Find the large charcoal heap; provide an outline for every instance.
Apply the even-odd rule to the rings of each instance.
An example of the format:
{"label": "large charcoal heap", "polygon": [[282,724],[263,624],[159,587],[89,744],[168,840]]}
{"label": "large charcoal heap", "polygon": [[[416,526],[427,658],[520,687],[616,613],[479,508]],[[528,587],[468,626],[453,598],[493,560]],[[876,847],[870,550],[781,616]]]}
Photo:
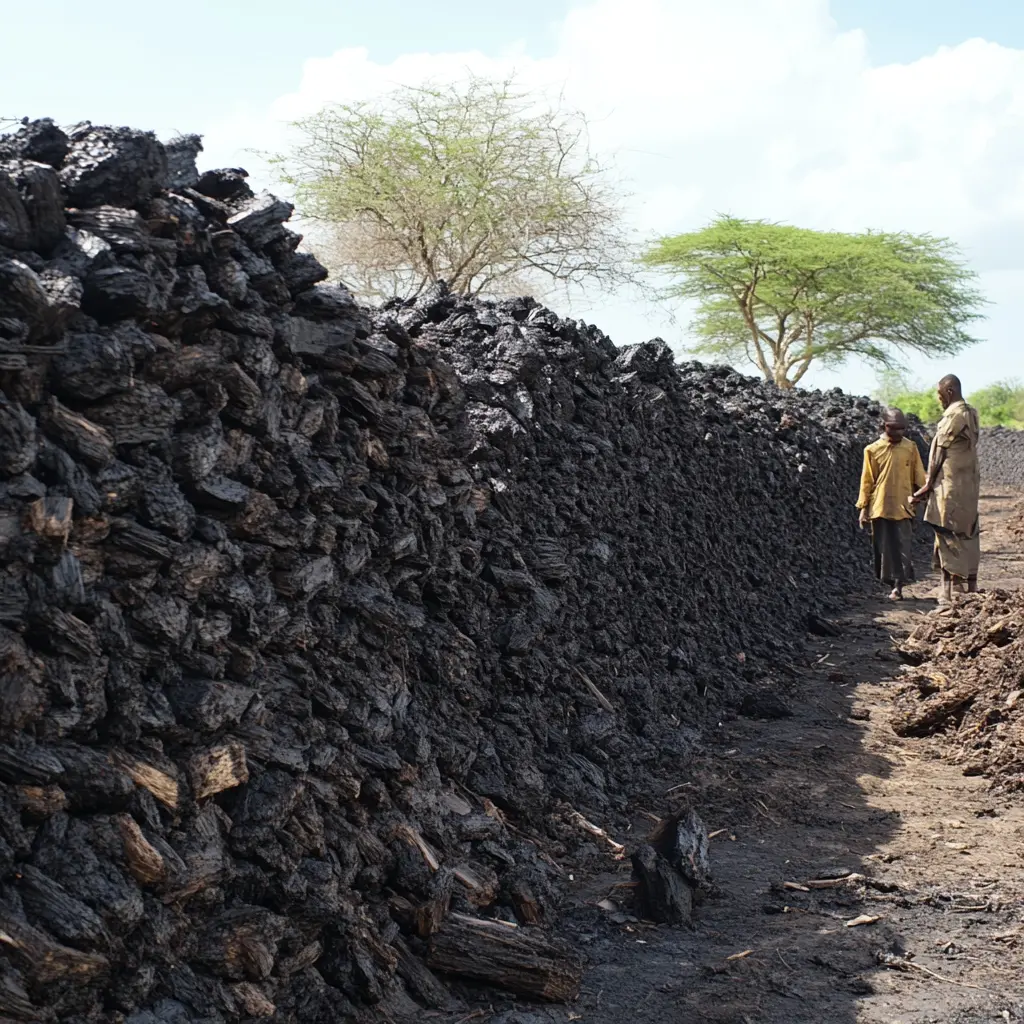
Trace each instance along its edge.
{"label": "large charcoal heap", "polygon": [[396,1016],[448,998],[423,961],[445,966],[431,936],[446,913],[548,923],[557,905],[557,858],[568,856],[567,805],[592,820],[615,821],[668,758],[676,782],[704,718],[738,702],[745,682],[768,683],[797,647],[809,610],[860,580],[867,557],[853,509],[862,444],[874,434],[878,408],[837,394],[782,394],[725,370],[676,365],[660,341],[620,351],[595,329],[561,319],[530,301],[471,302],[437,289],[415,301],[364,311],[297,244],[287,203],[251,192],[240,170],[195,173],[196,137],[162,146],[149,134],[84,125],[68,133],[36,121],[0,143],[0,1017],[25,1020],[223,1021],[273,1015],[279,1020],[338,1021],[363,1006]]}
{"label": "large charcoal heap", "polygon": [[983,482],[990,486],[999,486],[1024,489],[1024,431],[1000,427],[983,429],[979,445],[979,459],[981,466]]}

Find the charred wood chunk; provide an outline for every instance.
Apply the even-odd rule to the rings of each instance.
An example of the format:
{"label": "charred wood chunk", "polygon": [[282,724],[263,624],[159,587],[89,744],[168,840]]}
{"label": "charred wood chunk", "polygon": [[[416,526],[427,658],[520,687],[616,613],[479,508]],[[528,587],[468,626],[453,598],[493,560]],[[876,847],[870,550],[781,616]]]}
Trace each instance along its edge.
{"label": "charred wood chunk", "polygon": [[67,794],[74,810],[94,810],[119,809],[125,805],[134,792],[134,784],[131,778],[114,764],[112,760],[99,751],[82,746],[58,748],[57,753],[65,769],[60,784]]}
{"label": "charred wood chunk", "polygon": [[238,511],[244,509],[249,499],[250,490],[246,485],[225,476],[206,477],[197,483],[195,489],[195,497],[198,504],[211,509],[226,511]]}
{"label": "charred wood chunk", "polygon": [[648,841],[683,877],[693,889],[713,891],[715,887],[712,881],[709,854],[709,841],[706,826],[694,810],[680,812],[660,821],[650,833]]}
{"label": "charred wood chunk", "polygon": [[453,913],[431,939],[427,956],[428,967],[528,997],[554,1002],[566,1002],[575,999],[579,994],[583,971],[580,957],[562,943],[548,939],[538,931]]}
{"label": "charred wood chunk", "polygon": [[18,802],[22,812],[28,820],[39,822],[68,809],[69,803],[66,794],[59,786],[19,786],[16,790]]}
{"label": "charred wood chunk", "polygon": [[356,326],[347,320],[339,323],[320,324],[297,316],[284,318],[278,322],[276,336],[288,353],[294,356],[302,356],[321,366],[343,373],[350,373],[355,366],[358,356],[353,344],[356,334]]}
{"label": "charred wood chunk", "polygon": [[0,243],[11,249],[49,253],[62,238],[65,227],[65,217],[59,179],[53,168],[43,163],[22,160],[0,163]]}
{"label": "charred wood chunk", "polygon": [[71,206],[86,207],[107,204],[133,206],[154,195],[167,184],[168,168],[165,150],[152,133],[129,129],[87,125],[69,134],[70,147],[59,174]]}
{"label": "charred wood chunk", "polygon": [[74,502],[70,497],[48,497],[36,500],[29,506],[28,523],[30,529],[38,535],[62,546],[66,544],[72,528],[72,513]]}
{"label": "charred wood chunk", "polygon": [[101,653],[101,647],[91,627],[79,618],[56,607],[44,608],[34,615],[29,635],[41,647],[83,662],[91,658],[98,658]]}
{"label": "charred wood chunk", "polygon": [[102,427],[65,407],[56,398],[52,398],[42,411],[40,422],[45,433],[75,456],[97,468],[102,468],[112,461],[114,456],[114,442],[110,434]]}
{"label": "charred wood chunk", "polygon": [[74,400],[96,401],[131,387],[133,383],[133,364],[130,352],[120,339],[108,335],[80,332],[67,334],[65,349],[54,361],[54,388],[60,396]]}
{"label": "charred wood chunk", "polygon": [[134,521],[125,519],[113,519],[111,523],[111,533],[109,543],[113,546],[149,559],[160,561],[168,561],[175,557],[181,546],[161,534],[142,526]]}
{"label": "charred wood chunk", "polygon": [[168,167],[167,178],[167,187],[174,189],[194,187],[199,182],[199,174],[196,167],[196,161],[199,153],[203,151],[201,136],[196,134],[180,135],[164,144]]}
{"label": "charred wood chunk", "polygon": [[639,912],[644,919],[657,922],[677,925],[689,923],[692,911],[692,890],[683,877],[669,861],[648,844],[643,844],[631,857],[634,877],[638,883],[636,891]]}
{"label": "charred wood chunk", "polygon": [[267,192],[263,192],[251,198],[242,200],[238,211],[228,219],[228,226],[244,238],[249,245],[258,250],[283,233],[282,223],[289,219],[294,209],[292,204],[277,198]]}
{"label": "charred wood chunk", "polygon": [[68,136],[48,118],[29,120],[25,118],[17,132],[0,137],[0,160],[22,159],[44,163],[54,168],[60,168],[66,156],[69,148]]}
{"label": "charred wood chunk", "polygon": [[140,885],[152,887],[161,885],[167,880],[169,869],[165,858],[157,848],[146,838],[138,824],[131,815],[123,814],[117,819],[124,845],[125,861],[131,874]]}
{"label": "charred wood chunk", "polygon": [[58,780],[64,773],[64,764],[49,751],[45,750],[26,740],[0,743],[0,781],[15,785],[23,784],[39,786]]}
{"label": "charred wood chunk", "polygon": [[87,409],[86,413],[90,419],[108,431],[116,444],[144,444],[149,442],[166,440],[182,416],[181,402],[168,396],[163,389],[154,384],[136,383],[115,396]]}
{"label": "charred wood chunk", "polygon": [[248,174],[244,169],[237,168],[207,170],[200,177],[195,186],[196,191],[206,196],[223,201],[234,200],[239,201],[253,198],[253,194],[247,182]]}
{"label": "charred wood chunk", "polygon": [[82,952],[57,943],[45,933],[18,919],[8,912],[0,909],[0,947],[18,963],[27,976],[37,984],[59,982],[75,985],[91,985],[107,974],[109,963],[106,957],[100,954]]}
{"label": "charred wood chunk", "polygon": [[114,253],[147,254],[154,241],[150,238],[146,222],[137,211],[117,206],[105,205],[88,209],[74,210],[68,216],[72,226],[104,240]]}
{"label": "charred wood chunk", "polygon": [[177,810],[179,803],[179,784],[174,774],[166,769],[171,766],[157,767],[124,751],[114,751],[111,755],[113,763],[139,786],[144,789],[167,808]]}
{"label": "charred wood chunk", "polygon": [[247,782],[249,778],[245,747],[236,741],[231,741],[194,754],[189,762],[188,770],[194,797],[199,800]]}
{"label": "charred wood chunk", "polygon": [[421,959],[413,954],[401,939],[397,938],[392,941],[392,945],[397,955],[396,973],[400,976],[416,1000],[429,1008],[441,1010],[452,1009],[455,1001],[442,983],[425,965]]}
{"label": "charred wood chunk", "polygon": [[206,732],[213,732],[227,725],[236,724],[245,712],[253,698],[254,692],[251,688],[225,681],[203,680],[191,680],[174,687],[169,693],[169,698],[177,716],[184,725]]}
{"label": "charred wood chunk", "polygon": [[35,1006],[31,1001],[25,986],[23,975],[10,964],[0,961],[0,1017],[12,1020],[34,1022],[46,1019],[46,1012]]}
{"label": "charred wood chunk", "polygon": [[37,426],[34,418],[19,404],[8,400],[0,393],[0,476],[13,476],[30,470],[35,462],[38,452]]}
{"label": "charred wood chunk", "polygon": [[58,883],[31,865],[25,864],[19,869],[19,882],[17,890],[31,922],[38,924],[57,937],[70,945],[87,950],[96,947],[102,950],[110,950],[111,936],[100,918],[86,905],[72,896]]}
{"label": "charred wood chunk", "polygon": [[328,276],[328,271],[315,257],[308,253],[294,253],[279,269],[286,286],[292,297],[325,280]]}
{"label": "charred wood chunk", "polygon": [[179,487],[173,482],[150,484],[142,491],[141,508],[143,516],[151,526],[166,533],[178,541],[184,541],[190,536],[195,526],[196,515],[192,506],[187,500]]}
{"label": "charred wood chunk", "polygon": [[224,913],[210,925],[200,939],[197,958],[218,976],[233,980],[261,981],[269,978],[273,969],[279,943],[284,931],[285,920],[259,907],[238,907]]}

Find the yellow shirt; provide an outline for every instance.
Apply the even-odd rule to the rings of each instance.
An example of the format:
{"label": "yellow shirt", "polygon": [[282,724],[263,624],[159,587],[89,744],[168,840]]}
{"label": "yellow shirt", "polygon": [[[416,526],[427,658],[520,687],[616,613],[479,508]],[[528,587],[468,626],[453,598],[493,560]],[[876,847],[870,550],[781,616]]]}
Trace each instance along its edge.
{"label": "yellow shirt", "polygon": [[868,508],[868,518],[898,520],[914,518],[914,514],[908,506],[908,498],[926,482],[925,470],[917,445],[905,437],[897,444],[893,444],[884,436],[865,448],[858,509]]}

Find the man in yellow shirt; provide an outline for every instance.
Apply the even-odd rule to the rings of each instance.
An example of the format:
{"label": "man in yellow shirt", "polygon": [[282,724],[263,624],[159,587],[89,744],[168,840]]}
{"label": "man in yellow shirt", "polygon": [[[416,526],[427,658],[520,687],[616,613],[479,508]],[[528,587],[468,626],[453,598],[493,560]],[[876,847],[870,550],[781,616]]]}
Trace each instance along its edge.
{"label": "man in yellow shirt", "polygon": [[891,588],[890,600],[903,600],[903,585],[915,579],[912,555],[912,525],[915,513],[910,506],[910,496],[924,484],[926,477],[924,466],[917,445],[905,437],[907,423],[902,410],[892,408],[885,410],[881,438],[865,448],[858,508],[862,527],[871,524],[875,574]]}

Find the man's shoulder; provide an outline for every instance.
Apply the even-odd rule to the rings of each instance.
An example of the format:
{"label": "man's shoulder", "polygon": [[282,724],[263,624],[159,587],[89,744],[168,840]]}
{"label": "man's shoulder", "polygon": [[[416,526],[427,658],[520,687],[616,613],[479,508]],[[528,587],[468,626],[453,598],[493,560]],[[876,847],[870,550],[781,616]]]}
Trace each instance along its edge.
{"label": "man's shoulder", "polygon": [[884,437],[880,437],[880,438],[866,446],[865,451],[872,454],[876,454],[890,447],[888,440]]}

